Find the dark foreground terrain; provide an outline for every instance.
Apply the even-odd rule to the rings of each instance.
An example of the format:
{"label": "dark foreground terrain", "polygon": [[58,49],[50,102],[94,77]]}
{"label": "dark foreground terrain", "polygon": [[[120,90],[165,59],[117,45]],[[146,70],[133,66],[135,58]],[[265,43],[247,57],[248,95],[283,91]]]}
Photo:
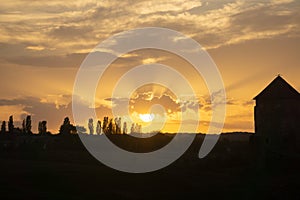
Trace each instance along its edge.
{"label": "dark foreground terrain", "polygon": [[[192,145],[182,157],[168,167],[155,172],[140,174],[133,174],[116,171],[102,164],[95,159],[86,151],[77,135],[69,136],[0,136],[0,199],[50,199],[300,199],[300,173],[299,169],[300,159],[296,154],[291,156],[285,155],[267,155],[258,150],[257,146],[249,142],[247,134],[223,135],[212,152],[202,160],[197,157],[204,135],[198,135]],[[140,139],[140,142],[127,136],[116,135],[110,137],[114,142],[126,149],[144,152],[159,148],[171,140],[173,136],[167,135],[158,135],[150,139]]]}

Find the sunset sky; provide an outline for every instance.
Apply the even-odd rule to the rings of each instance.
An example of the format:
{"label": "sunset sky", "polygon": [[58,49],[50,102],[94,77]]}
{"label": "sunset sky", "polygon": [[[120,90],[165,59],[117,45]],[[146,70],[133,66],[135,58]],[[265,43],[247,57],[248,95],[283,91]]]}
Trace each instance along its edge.
{"label": "sunset sky", "polygon": [[[224,132],[235,131],[254,131],[253,108],[255,103],[252,99],[279,74],[300,92],[300,61],[299,57],[300,47],[300,0],[187,0],[164,0],[160,1],[142,0],[138,1],[128,0],[120,1],[101,0],[97,1],[87,0],[61,1],[56,0],[48,1],[24,0],[6,1],[2,0],[0,10],[0,121],[6,120],[13,114],[17,127],[28,113],[33,117],[33,131],[37,130],[38,121],[47,119],[49,131],[57,132],[65,116],[72,118],[72,94],[74,81],[78,70],[85,57],[102,41],[117,33],[137,28],[150,27],[164,27],[180,32],[194,39],[205,48],[218,67],[223,78],[227,97],[227,109]],[[180,123],[178,116],[189,115],[192,124],[197,109],[200,113],[200,126],[198,131],[205,132],[211,115],[211,106],[208,93],[203,80],[194,73],[184,59],[167,52],[149,49],[131,52],[118,59],[111,65],[106,73],[116,75],[106,77],[98,86],[95,104],[98,116],[102,120],[103,116],[110,114],[112,106],[128,110],[136,121],[142,123],[138,118],[140,114],[148,113],[152,104],[161,104],[166,110],[166,123],[162,131],[175,132]],[[111,98],[111,92],[115,83],[125,71],[139,65],[157,63],[170,66],[184,74],[196,87],[197,98],[178,103],[173,92],[159,85],[145,85],[130,95],[130,104],[125,106],[123,97]],[[158,108],[156,119],[164,120],[164,116]],[[159,130],[158,125],[151,130]]]}

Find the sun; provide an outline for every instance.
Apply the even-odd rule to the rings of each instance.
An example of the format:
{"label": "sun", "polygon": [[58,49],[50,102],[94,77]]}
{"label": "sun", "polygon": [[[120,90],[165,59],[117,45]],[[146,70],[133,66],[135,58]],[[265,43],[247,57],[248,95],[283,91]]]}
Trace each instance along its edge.
{"label": "sun", "polygon": [[154,118],[154,114],[139,114],[140,119],[144,122],[151,122]]}

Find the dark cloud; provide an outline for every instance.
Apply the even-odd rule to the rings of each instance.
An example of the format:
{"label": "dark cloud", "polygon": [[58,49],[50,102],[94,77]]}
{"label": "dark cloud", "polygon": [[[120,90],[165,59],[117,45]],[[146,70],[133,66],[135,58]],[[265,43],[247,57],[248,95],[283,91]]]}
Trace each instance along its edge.
{"label": "dark cloud", "polygon": [[72,26],[62,25],[53,29],[49,32],[49,36],[60,39],[66,40],[83,39],[89,37],[95,37],[91,35],[93,28],[90,26]]}
{"label": "dark cloud", "polygon": [[4,42],[0,43],[0,57],[4,59],[5,58],[9,58],[21,56],[28,56],[32,55],[32,51],[27,50],[26,47],[30,46],[34,46],[36,44],[28,42],[16,43],[2,43]]}
{"label": "dark cloud", "polygon": [[210,112],[212,110],[211,105],[206,105],[202,107],[202,111],[203,110],[206,112]]}
{"label": "dark cloud", "polygon": [[254,105],[254,101],[252,100],[248,100],[250,101],[246,101],[242,104],[245,106],[253,106]]}
{"label": "dark cloud", "polygon": [[111,111],[112,109],[113,110],[113,114],[117,116],[123,116],[128,115],[129,107],[128,108],[129,102],[130,100],[127,98],[107,98],[104,100],[112,102],[112,104],[113,108],[111,109],[110,108],[110,113],[108,116],[111,116],[112,111]]}
{"label": "dark cloud", "polygon": [[185,102],[181,102],[181,106],[182,112],[184,112],[188,109],[189,109],[195,112],[198,112],[203,106],[200,102],[196,101],[183,101]]}
{"label": "dark cloud", "polygon": [[284,29],[286,25],[293,24],[299,24],[300,17],[299,12],[300,6],[299,2],[295,4],[295,7],[286,4],[282,5],[274,6],[266,5],[259,8],[254,11],[252,10],[245,11],[231,17],[232,29],[236,29],[252,31],[260,31],[273,30]]}
{"label": "dark cloud", "polygon": [[226,5],[229,3],[233,3],[237,1],[233,0],[230,0],[214,1],[207,0],[205,1],[201,1],[202,5],[197,7],[191,8],[193,9],[188,10],[189,13],[196,15],[207,14],[205,13],[210,12],[217,9],[221,9]]}
{"label": "dark cloud", "polygon": [[54,55],[42,56],[37,56],[31,55],[33,56],[19,56],[8,58],[7,57],[7,61],[15,64],[32,66],[47,67],[79,67],[82,62],[86,56],[86,54],[81,54],[76,53],[72,54],[69,54],[65,56]]}
{"label": "dark cloud", "polygon": [[22,97],[24,98],[14,99],[0,99],[0,106],[4,106],[17,105],[29,105],[33,102],[41,101],[39,100],[41,99],[34,97]]}
{"label": "dark cloud", "polygon": [[239,103],[235,101],[236,100],[231,99],[229,100],[227,100],[226,105],[237,105]]}
{"label": "dark cloud", "polygon": [[[91,20],[98,20],[111,19],[109,18],[115,19],[119,17],[123,16],[128,12],[127,10],[123,8],[124,9],[115,8],[115,9],[111,7],[97,6],[91,13],[88,17]],[[123,5],[128,3],[124,2],[119,2],[121,7],[121,5],[127,6],[129,5]]]}
{"label": "dark cloud", "polygon": [[147,94],[139,94],[137,98],[131,99],[130,104],[130,109],[139,113],[148,113],[151,107],[155,105],[160,105],[166,109],[164,111],[174,113],[172,112],[177,112],[181,111],[181,107],[180,103],[177,103],[176,100],[175,100],[168,95],[166,95],[164,94],[159,97],[154,97],[150,99],[148,99],[149,95]]}
{"label": "dark cloud", "polygon": [[[19,56],[4,58],[6,61],[12,63],[20,65],[36,66],[41,67],[63,67],[78,68],[82,63],[87,56],[88,54],[86,53],[72,53],[74,54],[60,55],[49,55],[41,56],[37,55]],[[106,61],[109,60],[116,58],[113,54],[102,52],[97,51],[89,54],[89,59],[85,61],[85,65],[91,67],[98,65],[100,65]]]}

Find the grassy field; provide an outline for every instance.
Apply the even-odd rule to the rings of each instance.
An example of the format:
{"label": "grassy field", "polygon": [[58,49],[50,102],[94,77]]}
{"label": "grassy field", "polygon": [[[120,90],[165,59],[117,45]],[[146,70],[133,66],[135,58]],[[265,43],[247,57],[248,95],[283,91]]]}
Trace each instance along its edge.
{"label": "grassy field", "polygon": [[[1,199],[22,199],[26,197],[33,199],[165,199],[299,199],[300,195],[299,188],[299,181],[300,175],[298,158],[265,159],[253,144],[252,146],[247,140],[231,140],[225,137],[221,138],[211,153],[203,159],[198,159],[197,154],[203,140],[203,136],[199,135],[185,154],[171,165],[158,171],[141,174],[131,174],[114,170],[104,165],[95,159],[86,151],[78,137],[74,135],[69,137],[32,136],[0,138],[0,193]],[[143,140],[139,143],[127,137],[121,136],[112,136],[112,140],[125,148],[141,152],[156,149],[170,141],[172,136],[161,135],[147,140]]]}

